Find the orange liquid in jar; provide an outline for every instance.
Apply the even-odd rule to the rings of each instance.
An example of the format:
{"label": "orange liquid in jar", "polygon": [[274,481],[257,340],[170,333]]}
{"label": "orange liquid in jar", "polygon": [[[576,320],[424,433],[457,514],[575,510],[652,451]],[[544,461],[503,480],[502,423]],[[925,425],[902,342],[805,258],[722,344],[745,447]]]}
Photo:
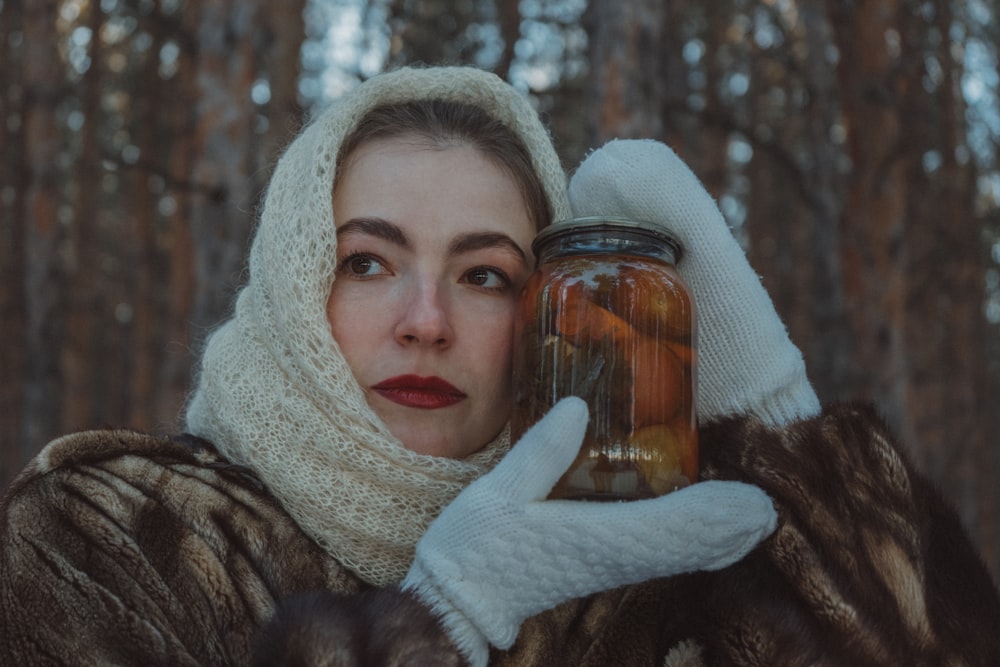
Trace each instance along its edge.
{"label": "orange liquid in jar", "polygon": [[686,288],[671,264],[648,257],[603,252],[596,254],[575,254],[542,263],[524,290],[516,329],[515,376],[516,397],[511,429],[515,439],[547,413],[558,399],[572,395],[588,401],[590,419],[584,443],[575,461],[555,486],[550,497],[607,500],[637,499],[661,495],[695,482],[699,470],[695,403],[697,359],[694,337],[694,307]]}

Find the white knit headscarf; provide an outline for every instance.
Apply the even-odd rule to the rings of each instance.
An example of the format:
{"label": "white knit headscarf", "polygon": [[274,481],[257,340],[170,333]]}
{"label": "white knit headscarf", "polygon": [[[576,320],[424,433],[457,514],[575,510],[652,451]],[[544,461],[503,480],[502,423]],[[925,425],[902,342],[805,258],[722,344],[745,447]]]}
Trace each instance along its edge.
{"label": "white knit headscarf", "polygon": [[372,584],[383,585],[402,580],[410,564],[416,543],[436,514],[469,483],[490,469],[509,448],[508,432],[463,461],[420,455],[408,451],[373,412],[331,334],[326,309],[336,266],[336,234],[332,206],[332,188],[339,145],[371,108],[421,99],[439,99],[476,105],[514,131],[528,148],[556,219],[569,216],[564,173],[547,132],[526,98],[496,76],[470,67],[401,69],[369,79],[313,120],[295,140],[278,163],[265,200],[250,255],[248,282],[238,295],[234,316],[211,335],[204,350],[198,381],[186,413],[186,429],[213,442],[230,461],[252,468],[302,529],[338,561]]}

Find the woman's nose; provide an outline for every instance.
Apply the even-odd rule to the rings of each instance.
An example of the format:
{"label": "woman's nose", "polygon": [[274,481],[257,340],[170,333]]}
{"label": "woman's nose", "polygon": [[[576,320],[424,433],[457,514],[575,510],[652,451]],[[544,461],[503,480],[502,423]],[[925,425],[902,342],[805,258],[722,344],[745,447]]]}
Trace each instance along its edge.
{"label": "woman's nose", "polygon": [[396,340],[403,345],[420,345],[444,348],[450,345],[454,334],[451,327],[446,299],[433,281],[421,281],[410,290],[399,321],[396,327]]}

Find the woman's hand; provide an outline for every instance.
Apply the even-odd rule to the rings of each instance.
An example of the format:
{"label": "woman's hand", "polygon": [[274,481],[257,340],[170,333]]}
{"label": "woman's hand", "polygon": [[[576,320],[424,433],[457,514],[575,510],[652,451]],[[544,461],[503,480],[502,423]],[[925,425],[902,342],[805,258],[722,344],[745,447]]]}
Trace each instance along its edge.
{"label": "woman's hand", "polygon": [[750,413],[767,423],[780,425],[819,413],[819,402],[807,378],[801,353],[789,337],[757,275],[753,272],[714,201],[688,167],[666,145],[650,140],[614,140],[589,155],[571,179],[569,192],[574,215],[627,217],[661,224],[676,236],[685,250],[677,268],[692,292],[698,314],[699,379],[698,412],[703,421],[735,414]]}
{"label": "woman's hand", "polygon": [[502,649],[511,646],[524,619],[573,598],[634,583],[690,571],[720,569],[740,559],[773,531],[776,518],[770,499],[756,487],[736,482],[703,482],[655,499],[616,503],[545,500],[552,487],[576,457],[589,419],[585,403],[575,397],[560,401],[542,420],[527,432],[495,469],[469,486],[435,520],[417,546],[415,559],[404,585],[438,612],[453,639],[474,667],[487,664],[488,642]]}

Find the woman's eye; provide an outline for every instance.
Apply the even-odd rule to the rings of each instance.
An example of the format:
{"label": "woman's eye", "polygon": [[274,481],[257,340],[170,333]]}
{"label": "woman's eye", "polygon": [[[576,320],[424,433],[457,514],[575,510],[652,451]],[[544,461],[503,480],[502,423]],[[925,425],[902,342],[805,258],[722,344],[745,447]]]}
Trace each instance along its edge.
{"label": "woman's eye", "polygon": [[466,273],[465,279],[469,284],[491,290],[503,290],[509,288],[511,283],[508,277],[502,272],[498,270],[485,267],[478,267]]}
{"label": "woman's eye", "polygon": [[364,277],[377,275],[386,271],[378,259],[368,254],[353,254],[343,259],[340,264],[340,272],[355,276]]}

